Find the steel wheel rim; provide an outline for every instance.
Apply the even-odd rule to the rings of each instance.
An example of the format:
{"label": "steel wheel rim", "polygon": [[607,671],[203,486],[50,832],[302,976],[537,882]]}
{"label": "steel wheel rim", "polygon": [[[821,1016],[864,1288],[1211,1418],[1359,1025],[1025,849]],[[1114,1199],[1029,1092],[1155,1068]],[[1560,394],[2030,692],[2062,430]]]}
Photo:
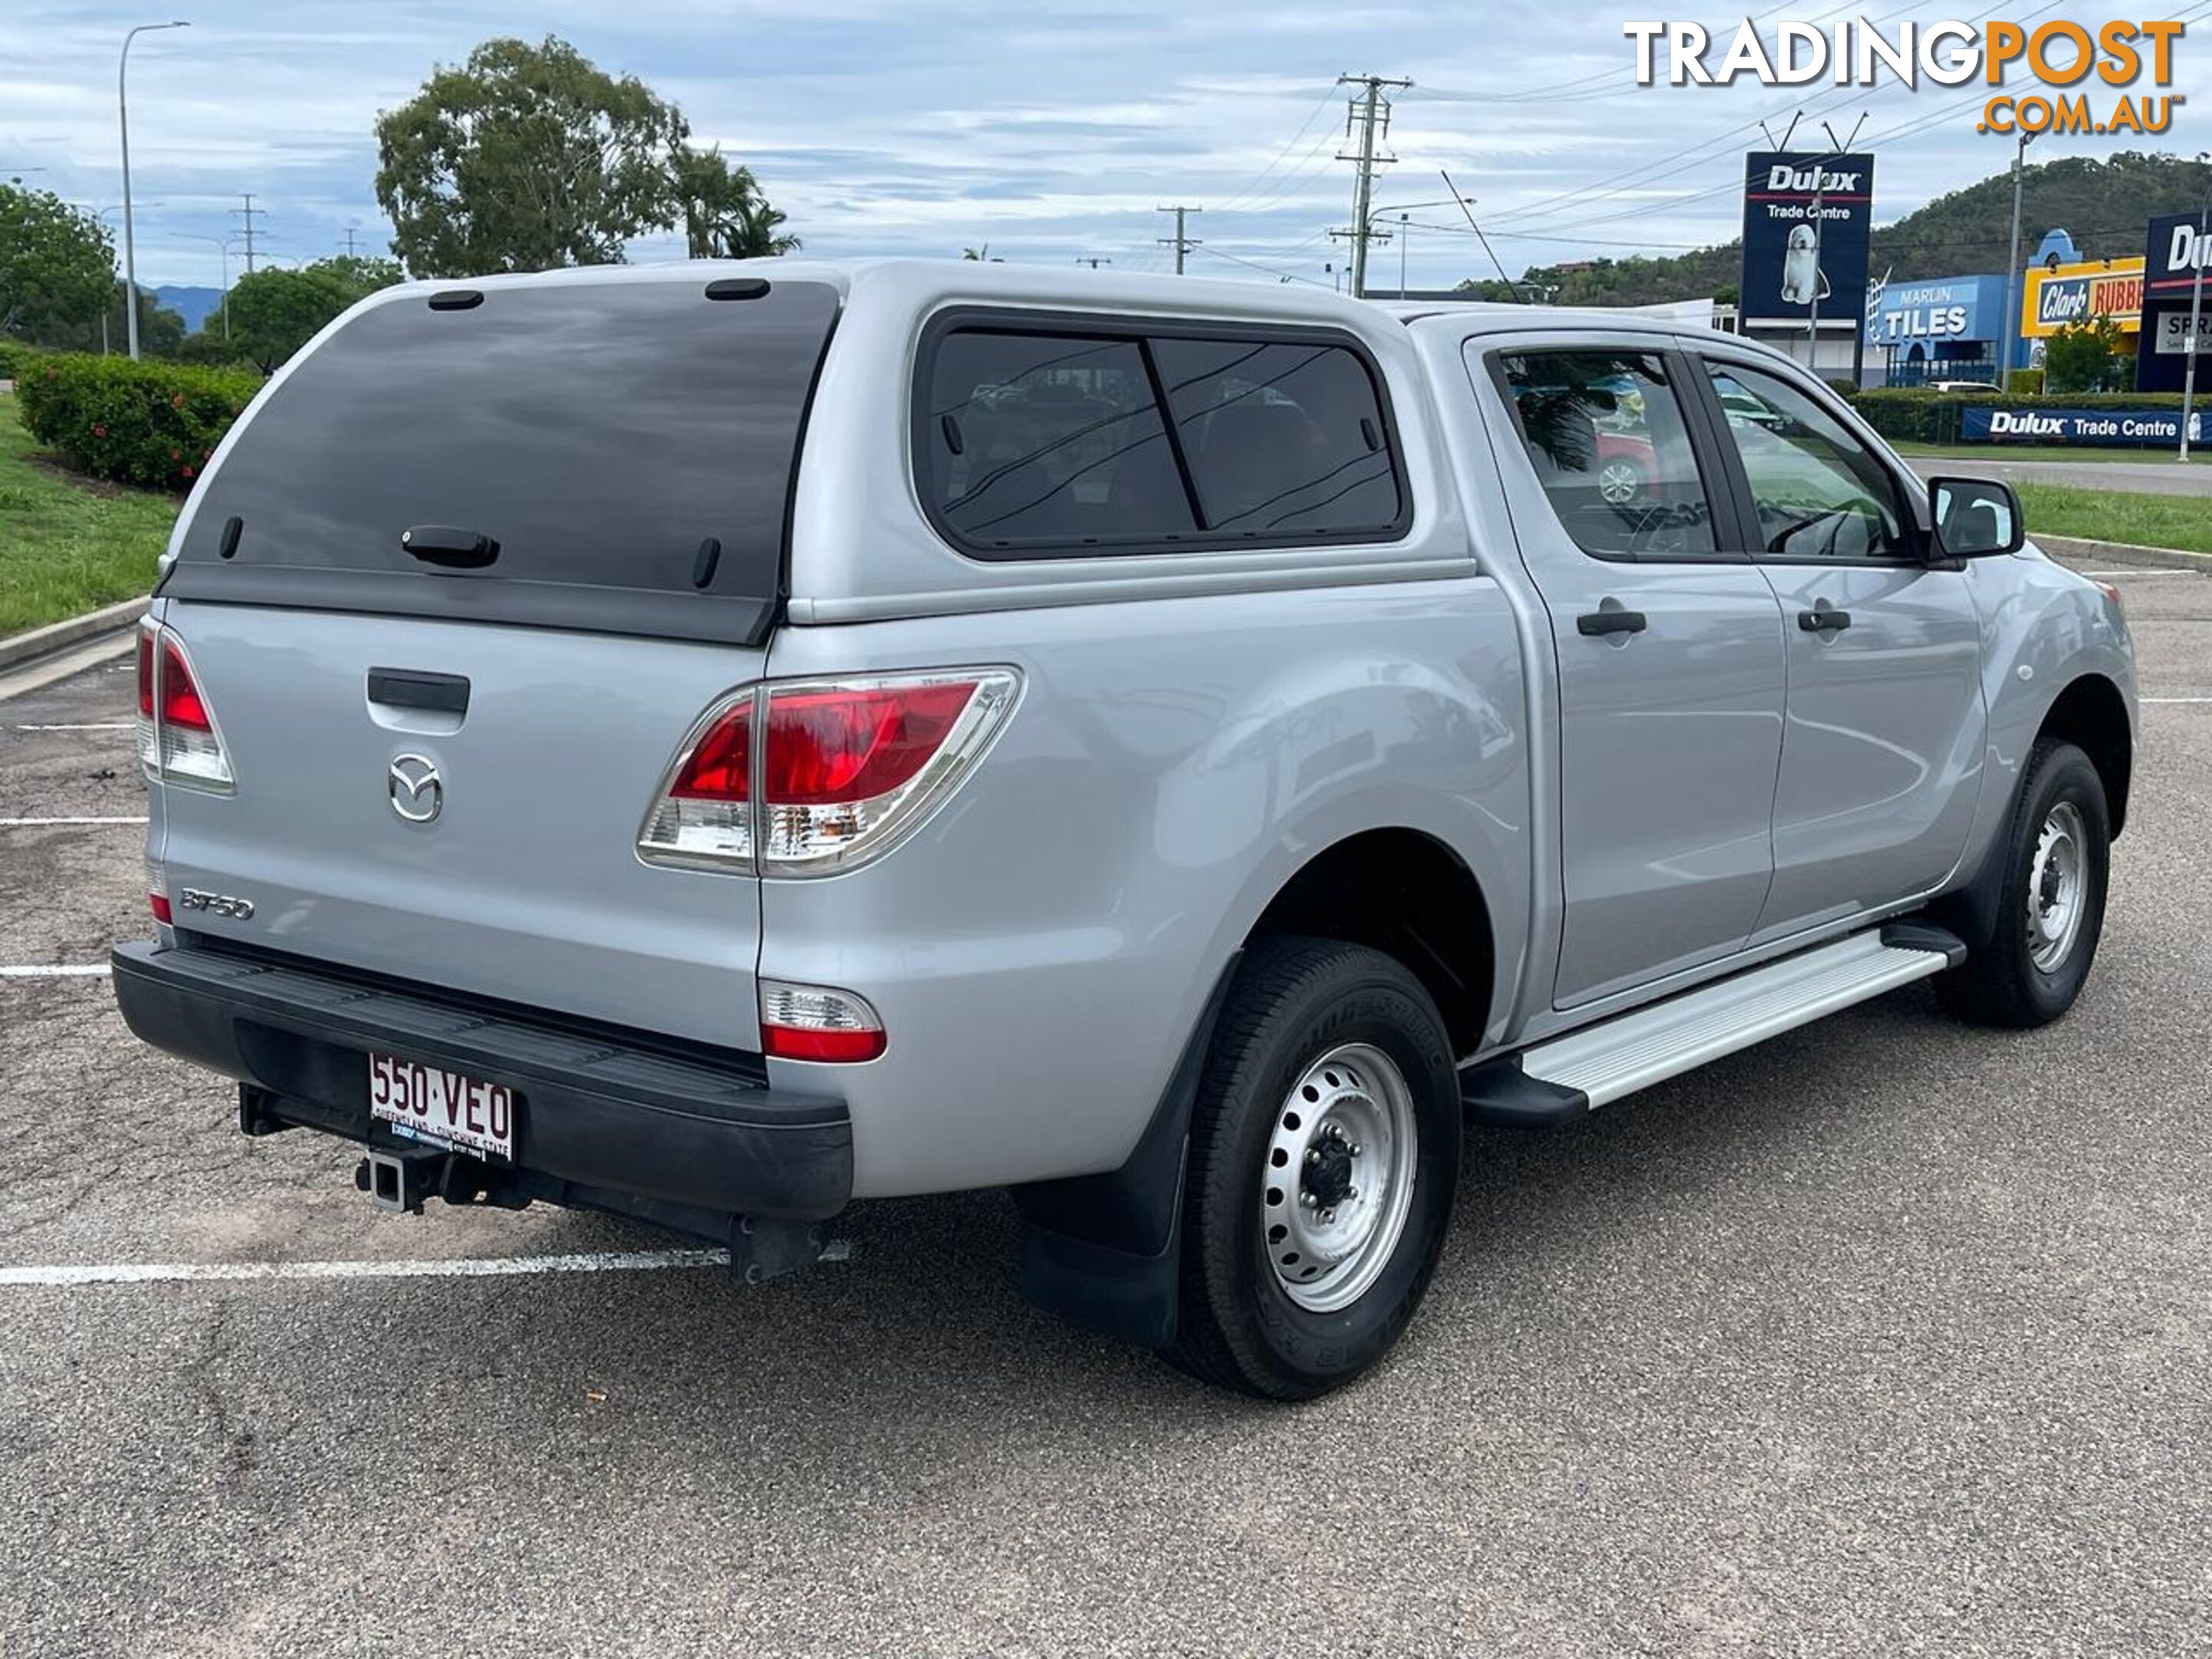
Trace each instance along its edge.
{"label": "steel wheel rim", "polygon": [[1601,499],[1609,504],[1619,505],[1632,500],[1641,487],[1641,476],[1628,463],[1617,461],[1601,467],[1599,477],[1599,489]]}
{"label": "steel wheel rim", "polygon": [[1419,1132],[1411,1088],[1397,1065],[1371,1044],[1347,1043],[1333,1047],[1304,1070],[1276,1110],[1261,1173],[1259,1224],[1261,1246],[1279,1288],[1294,1304],[1309,1312],[1327,1313],[1346,1308],[1370,1290],[1390,1261],[1402,1237],[1413,1196]]}
{"label": "steel wheel rim", "polygon": [[2055,971],[2069,958],[2080,936],[2087,908],[2087,848],[2086,828],[2078,806],[2069,800],[2054,804],[2040,830],[2029,874],[2026,908],[2027,935],[2032,962],[2045,975]]}

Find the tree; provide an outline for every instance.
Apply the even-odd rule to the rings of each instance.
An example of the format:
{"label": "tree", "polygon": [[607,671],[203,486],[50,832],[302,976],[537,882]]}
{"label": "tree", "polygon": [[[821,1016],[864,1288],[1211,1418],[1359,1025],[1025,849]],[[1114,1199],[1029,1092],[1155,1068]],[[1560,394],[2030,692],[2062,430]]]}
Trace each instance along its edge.
{"label": "tree", "polygon": [[239,277],[228,295],[230,338],[234,354],[270,374],[353,301],[351,293],[329,271],[311,268],[295,270],[273,266]]}
{"label": "tree", "polygon": [[611,77],[561,40],[550,36],[537,46],[507,37],[480,44],[462,68],[435,70],[415,100],[376,118],[380,166],[374,183],[379,202],[395,226],[394,247],[411,274],[438,277],[623,261],[626,240],[675,223],[678,210],[672,154],[689,132],[682,114],[633,76]]}
{"label": "tree", "polygon": [[312,263],[304,268],[310,271],[325,273],[335,278],[354,300],[404,280],[404,273],[397,259],[350,255],[337,255]]}
{"label": "tree", "polygon": [[96,216],[70,206],[52,191],[27,190],[15,183],[0,183],[0,336],[15,336],[40,343],[77,343],[88,329],[94,333],[116,278],[112,239]]}
{"label": "tree", "polygon": [[[230,315],[228,356],[252,362],[270,374],[330,322],[366,295],[403,280],[397,261],[337,255],[292,270],[275,266],[241,276],[233,287],[228,299]],[[210,313],[203,330],[222,338],[221,312]]]}
{"label": "tree", "polygon": [[672,166],[690,258],[744,258],[779,256],[798,250],[799,238],[776,234],[786,216],[767,202],[749,167],[727,162],[716,146],[705,151],[680,144],[674,152]]}
{"label": "tree", "polygon": [[2050,337],[2045,348],[2044,364],[2046,388],[2051,394],[2106,390],[2115,380],[2125,337],[2120,328],[2109,316],[2100,316],[2063,328]]}

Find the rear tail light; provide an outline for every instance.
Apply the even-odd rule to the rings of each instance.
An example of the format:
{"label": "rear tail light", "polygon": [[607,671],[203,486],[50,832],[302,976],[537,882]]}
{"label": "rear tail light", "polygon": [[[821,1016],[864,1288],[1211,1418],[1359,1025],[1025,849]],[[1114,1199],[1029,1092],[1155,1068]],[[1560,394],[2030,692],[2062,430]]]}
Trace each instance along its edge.
{"label": "rear tail light", "polygon": [[764,685],[734,695],[708,711],[678,750],[640,833],[638,852],[649,863],[793,877],[848,872],[890,850],[944,804],[984,754],[1015,706],[1021,682],[1013,670],[995,668]]}
{"label": "rear tail light", "polygon": [[880,1019],[868,1002],[852,992],[765,979],[759,983],[759,1005],[763,1051],[769,1057],[821,1062],[856,1063],[874,1060],[884,1052],[887,1041]]}
{"label": "rear tail light", "polygon": [[660,789],[638,841],[639,855],[648,862],[672,866],[750,871],[752,865],[753,829],[750,799],[755,696],[748,690],[725,700],[708,711],[686,738]]}
{"label": "rear tail light", "polygon": [[146,865],[146,884],[149,909],[155,921],[161,925],[168,926],[173,924],[172,905],[166,891],[166,872],[163,866],[149,860]]}
{"label": "rear tail light", "polygon": [[165,626],[143,629],[139,642],[139,743],[141,759],[149,779],[227,794],[234,787],[234,777],[225,744],[192,671],[181,640]]}
{"label": "rear tail light", "polygon": [[137,641],[137,739],[140,763],[149,776],[158,775],[159,752],[155,715],[155,659],[158,626],[149,621],[142,626]]}

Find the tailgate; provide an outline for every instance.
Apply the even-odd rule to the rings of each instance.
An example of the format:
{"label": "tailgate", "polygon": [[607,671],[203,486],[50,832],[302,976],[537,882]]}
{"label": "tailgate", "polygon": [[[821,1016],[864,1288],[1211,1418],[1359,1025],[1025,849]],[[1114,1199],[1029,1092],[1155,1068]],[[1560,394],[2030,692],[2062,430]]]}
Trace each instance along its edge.
{"label": "tailgate", "polygon": [[[167,611],[230,751],[235,794],[163,789],[167,884],[251,900],[249,921],[179,914],[185,927],[402,978],[722,1044],[755,1046],[753,976],[761,928],[760,884],[744,877],[650,867],[636,857],[637,829],[683,734],[715,696],[759,675],[760,650],[381,617],[178,603]],[[371,702],[372,670],[467,683],[467,713]]]}
{"label": "tailgate", "polygon": [[[249,920],[179,914],[181,926],[401,978],[723,1045],[757,1046],[757,882],[744,876],[647,866],[634,845],[661,775],[694,719],[720,693],[759,674],[761,651],[515,628],[182,603],[167,611],[222,732],[237,780],[233,795],[165,787],[163,861],[171,892],[191,887],[251,901]],[[370,698],[373,671],[467,684],[465,714],[393,704]]]}

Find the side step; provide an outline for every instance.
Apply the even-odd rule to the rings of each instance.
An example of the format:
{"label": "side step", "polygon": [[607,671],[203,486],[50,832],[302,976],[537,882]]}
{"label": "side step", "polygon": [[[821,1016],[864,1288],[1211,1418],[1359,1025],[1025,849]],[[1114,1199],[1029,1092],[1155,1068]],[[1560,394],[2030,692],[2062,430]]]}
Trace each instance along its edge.
{"label": "side step", "polygon": [[1528,1127],[1560,1122],[1794,1028],[1957,964],[1966,954],[1962,942],[1940,928],[1916,921],[1895,923],[1765,965],[1472,1068],[1462,1074],[1462,1098],[1470,1116]]}

